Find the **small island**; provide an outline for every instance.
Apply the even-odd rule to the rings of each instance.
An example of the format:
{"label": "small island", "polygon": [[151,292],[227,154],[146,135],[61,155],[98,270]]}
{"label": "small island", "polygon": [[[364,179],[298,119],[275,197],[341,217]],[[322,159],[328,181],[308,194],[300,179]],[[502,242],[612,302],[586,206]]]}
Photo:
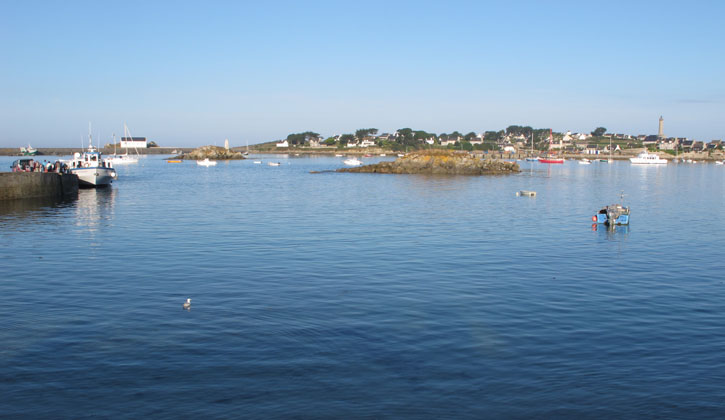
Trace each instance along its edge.
{"label": "small island", "polygon": [[399,174],[460,175],[490,175],[507,174],[521,172],[518,163],[498,160],[484,159],[471,153],[445,150],[423,150],[425,151],[414,152],[392,161],[388,161],[357,167],[337,169],[337,172],[368,173]]}
{"label": "small island", "polygon": [[232,160],[245,159],[245,158],[242,152],[235,152],[229,149],[223,147],[208,145],[194,149],[193,151],[176,156],[170,159],[205,160],[203,159],[216,160]]}

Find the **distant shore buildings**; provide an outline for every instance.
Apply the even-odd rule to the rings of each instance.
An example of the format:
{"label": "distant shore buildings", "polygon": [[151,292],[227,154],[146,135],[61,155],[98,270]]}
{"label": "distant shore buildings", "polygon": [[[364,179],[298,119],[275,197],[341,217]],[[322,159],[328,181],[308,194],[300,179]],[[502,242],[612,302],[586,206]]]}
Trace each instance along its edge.
{"label": "distant shore buildings", "polygon": [[148,148],[148,142],[146,137],[121,137],[120,146],[122,148]]}

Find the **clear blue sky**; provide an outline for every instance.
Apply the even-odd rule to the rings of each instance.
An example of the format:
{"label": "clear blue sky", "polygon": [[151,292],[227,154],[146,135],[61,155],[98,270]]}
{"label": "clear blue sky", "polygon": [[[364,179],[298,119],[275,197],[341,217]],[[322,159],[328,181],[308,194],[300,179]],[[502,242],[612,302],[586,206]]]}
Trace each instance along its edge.
{"label": "clear blue sky", "polygon": [[34,147],[77,146],[89,123],[106,143],[113,132],[121,135],[124,120],[134,136],[145,136],[164,146],[222,145],[226,137],[234,146],[283,138],[289,133],[312,130],[328,136],[370,126],[385,131],[406,127],[436,132],[496,130],[514,124],[588,132],[601,125],[616,133],[656,134],[659,115],[665,117],[665,134],[706,140],[725,138],[725,1],[613,1],[603,2],[475,1],[255,2],[69,1],[0,1],[0,147],[17,147],[30,142]]}

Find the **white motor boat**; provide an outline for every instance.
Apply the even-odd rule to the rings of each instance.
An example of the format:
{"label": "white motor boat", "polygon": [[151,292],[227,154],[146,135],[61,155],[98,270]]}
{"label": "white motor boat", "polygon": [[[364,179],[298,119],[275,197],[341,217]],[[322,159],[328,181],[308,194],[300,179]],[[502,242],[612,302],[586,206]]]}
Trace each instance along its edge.
{"label": "white motor boat", "polygon": [[721,165],[725,164],[725,161],[716,161],[715,164],[720,165]]}
{"label": "white motor boat", "polygon": [[253,161],[254,164],[260,164],[263,162],[256,160],[258,161]]}
{"label": "white motor boat", "polygon": [[282,164],[279,162],[268,162],[268,165],[271,166],[279,166]]}
{"label": "white motor boat", "polygon": [[85,152],[81,153],[76,152],[68,164],[70,172],[78,176],[79,186],[88,187],[97,187],[110,185],[114,179],[117,179],[117,174],[111,161],[103,158],[101,152],[96,149],[92,144],[91,136],[89,134],[89,147]]}
{"label": "white motor boat", "polygon": [[634,158],[630,158],[631,163],[636,164],[666,164],[669,162],[665,159],[661,159],[657,154],[651,154],[646,151],[642,151],[638,156]]}
{"label": "white motor boat", "polygon": [[205,160],[198,160],[196,161],[197,165],[209,167],[210,166],[214,166],[218,163],[216,161],[212,161],[207,158],[203,159]]}
{"label": "white motor boat", "polygon": [[359,166],[363,164],[363,162],[358,159],[354,157],[350,158],[349,158],[343,161],[344,164],[350,166]]}
{"label": "white motor boat", "polygon": [[587,165],[593,163],[588,159],[584,158],[578,161],[580,162],[577,162],[581,165]]}

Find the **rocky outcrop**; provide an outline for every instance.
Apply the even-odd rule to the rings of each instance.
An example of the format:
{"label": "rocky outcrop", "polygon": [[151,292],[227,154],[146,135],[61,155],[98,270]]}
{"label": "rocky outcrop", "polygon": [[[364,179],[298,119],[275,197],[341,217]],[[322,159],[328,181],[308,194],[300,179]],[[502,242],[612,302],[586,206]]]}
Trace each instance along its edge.
{"label": "rocky outcrop", "polygon": [[245,159],[241,152],[236,152],[218,146],[206,145],[198,148],[190,152],[174,157],[177,159],[181,159],[202,160],[206,158],[213,160],[222,160]]}
{"label": "rocky outcrop", "polygon": [[338,172],[373,173],[398,174],[471,175],[506,174],[520,172],[518,163],[484,159],[467,152],[441,151],[422,151],[411,153],[394,161],[389,161],[357,167],[337,169]]}

